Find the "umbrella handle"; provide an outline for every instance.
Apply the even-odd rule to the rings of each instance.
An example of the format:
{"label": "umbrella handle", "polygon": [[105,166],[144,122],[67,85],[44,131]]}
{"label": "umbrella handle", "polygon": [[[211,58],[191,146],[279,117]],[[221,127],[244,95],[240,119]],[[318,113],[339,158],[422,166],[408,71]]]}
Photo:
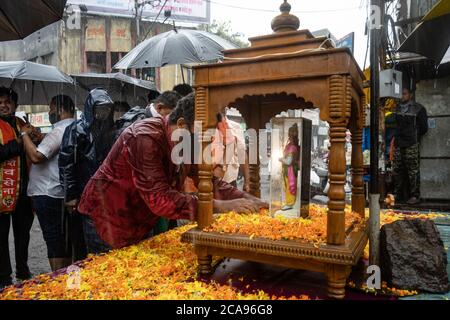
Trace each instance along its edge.
{"label": "umbrella handle", "polygon": [[35,104],[34,103],[34,92],[35,84],[35,80],[32,80],[32,86],[31,91],[32,89],[31,94],[31,105]]}
{"label": "umbrella handle", "polygon": [[186,84],[185,79],[183,68],[183,65],[180,65],[181,71],[182,76],[183,84]]}

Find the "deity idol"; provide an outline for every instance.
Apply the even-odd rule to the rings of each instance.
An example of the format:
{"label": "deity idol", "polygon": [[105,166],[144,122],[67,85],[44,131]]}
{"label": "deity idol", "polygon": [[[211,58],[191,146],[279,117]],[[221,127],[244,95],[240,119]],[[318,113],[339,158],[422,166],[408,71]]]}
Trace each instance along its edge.
{"label": "deity idol", "polygon": [[299,133],[297,124],[290,127],[288,133],[289,137],[286,145],[284,149],[283,157],[279,159],[282,164],[282,173],[284,185],[285,197],[285,204],[282,208],[283,211],[291,210],[294,207],[296,200],[298,188],[297,183],[297,179],[300,168],[300,156],[299,137]]}

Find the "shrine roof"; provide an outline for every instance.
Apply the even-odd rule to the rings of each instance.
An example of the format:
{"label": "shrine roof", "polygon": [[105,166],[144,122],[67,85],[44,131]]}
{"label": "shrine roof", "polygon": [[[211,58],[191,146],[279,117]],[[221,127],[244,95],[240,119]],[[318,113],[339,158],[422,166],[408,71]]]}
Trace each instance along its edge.
{"label": "shrine roof", "polygon": [[[341,74],[349,74],[358,81],[364,81],[365,77],[349,48],[335,48],[331,39],[324,37],[316,37],[307,29],[299,30],[300,24],[299,18],[290,13],[291,5],[285,0],[280,7],[281,14],[275,17],[271,23],[274,33],[250,38],[251,46],[247,48],[234,49],[224,51],[224,61],[219,63],[200,65],[193,67],[202,75],[196,78],[201,84],[218,85],[230,82],[227,75],[232,76],[234,83],[252,80],[246,73],[253,72],[259,76],[267,77],[271,80],[276,79],[278,74],[280,78],[322,77]],[[331,59],[323,59],[325,54]],[[268,64],[266,69],[263,63]],[[292,59],[298,59],[298,63]],[[256,68],[253,64],[259,64]],[[231,70],[222,70],[227,68]]]}
{"label": "shrine roof", "polygon": [[264,45],[253,46],[244,48],[232,49],[224,51],[225,59],[230,57],[237,56],[235,57],[244,56],[251,52],[266,51],[270,50],[274,52],[278,49],[282,49],[287,50],[289,47],[293,50],[284,52],[295,52],[297,48],[312,49],[321,47],[321,46],[327,49],[333,48],[331,41],[325,37],[318,37],[316,38],[310,38],[300,41],[285,42],[271,43],[267,43]]}
{"label": "shrine roof", "polygon": [[[365,80],[366,78],[351,52],[349,48],[332,48],[328,49],[318,50],[314,50],[299,52],[294,52],[278,53],[268,54],[257,57],[235,58],[222,63],[216,63],[200,65],[192,67],[197,70],[208,69],[214,69],[227,68],[229,67],[257,63],[268,61],[284,60],[288,59],[297,58],[301,59],[313,56],[319,56],[326,55],[331,56],[340,54],[344,54],[348,55],[349,61],[357,70],[360,76],[361,80]],[[350,69],[350,65],[348,65],[348,69]],[[347,73],[346,71],[341,73]]]}
{"label": "shrine roof", "polygon": [[[279,39],[284,39],[293,38],[303,40],[309,39],[313,39],[315,38],[313,34],[307,29],[301,29],[303,30],[284,31],[286,32],[273,33],[271,34],[252,37],[248,39],[252,45],[252,47],[263,45],[268,42],[271,41],[276,41]],[[286,41],[285,39],[284,42]]]}

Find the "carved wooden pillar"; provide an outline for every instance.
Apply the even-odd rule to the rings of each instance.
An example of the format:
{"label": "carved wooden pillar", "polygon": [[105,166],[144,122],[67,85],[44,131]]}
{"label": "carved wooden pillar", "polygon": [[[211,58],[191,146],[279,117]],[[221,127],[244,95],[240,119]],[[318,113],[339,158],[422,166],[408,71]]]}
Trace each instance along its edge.
{"label": "carved wooden pillar", "polygon": [[345,144],[346,140],[346,127],[345,123],[332,123],[330,126],[330,141],[331,145],[329,159],[329,179],[330,186],[328,194],[329,199],[328,208],[329,209],[327,223],[327,243],[333,245],[340,245],[345,243],[345,215],[344,211],[345,207],[345,189],[344,189],[346,178]]}
{"label": "carved wooden pillar", "polygon": [[344,299],[345,295],[345,288],[347,279],[350,274],[351,270],[351,266],[331,264],[326,266],[326,273],[328,281],[328,296],[333,299]]}
{"label": "carved wooden pillar", "polygon": [[364,172],[363,163],[362,140],[362,128],[356,128],[352,130],[352,211],[359,213],[363,217],[365,217],[365,206],[364,185],[363,176]]}
{"label": "carved wooden pillar", "polygon": [[328,204],[327,231],[327,243],[331,245],[341,245],[345,243],[345,196],[346,168],[345,150],[347,123],[351,113],[351,95],[350,91],[351,85],[351,78],[347,76],[332,76],[329,83],[330,89],[330,101],[329,114],[331,119],[330,126],[330,145],[331,143],[329,158],[329,180],[330,186],[328,194],[329,200]]}
{"label": "carved wooden pillar", "polygon": [[[249,150],[256,150],[257,158],[257,164],[249,164],[250,176],[250,194],[256,197],[261,198],[260,170],[259,145],[257,137],[252,137],[250,134],[249,139]],[[248,107],[251,113],[251,116],[248,122],[249,128],[254,128],[257,133],[261,126],[260,119],[261,106],[261,101],[260,97],[251,97],[248,102]]]}
{"label": "carved wooden pillar", "polygon": [[198,176],[199,174],[198,196],[198,212],[197,219],[198,227],[202,229],[208,227],[212,223],[213,215],[213,195],[212,170],[212,166],[208,164],[199,164],[199,169]]}
{"label": "carved wooden pillar", "polygon": [[[201,155],[198,173],[199,177],[198,196],[199,198],[197,220],[199,229],[207,227],[211,224],[213,215],[213,198],[212,169],[211,158],[207,159]],[[200,87],[196,90],[195,113],[196,121],[201,123],[203,133],[200,138],[202,146],[202,152],[204,153],[211,141],[211,136],[206,133],[208,129],[208,121],[207,117],[208,113],[208,88]]]}
{"label": "carved wooden pillar", "polygon": [[195,245],[195,241],[194,243],[195,247],[195,251],[197,255],[198,263],[198,270],[199,274],[204,275],[208,275],[212,273],[213,272],[212,267],[212,257],[209,253],[208,255],[208,251],[207,247],[206,247]]}
{"label": "carved wooden pillar", "polygon": [[[212,165],[204,160],[209,160],[202,157],[198,172],[199,177],[198,194],[198,207],[197,218],[198,228],[202,229],[207,227],[212,223],[213,217],[213,200]],[[202,123],[203,133],[201,139],[203,152],[210,143],[210,137],[204,133],[207,131],[208,97],[208,89],[201,87],[196,90],[196,104],[195,108],[196,114],[196,121],[201,121]],[[212,271],[211,267],[212,257],[208,253],[206,248],[197,245],[195,249],[198,257],[199,269],[200,274],[208,274]]]}
{"label": "carved wooden pillar", "polygon": [[258,160],[258,164],[254,164],[249,166],[250,170],[250,194],[251,194],[256,197],[260,198],[261,196],[260,183],[260,167],[259,162]]}

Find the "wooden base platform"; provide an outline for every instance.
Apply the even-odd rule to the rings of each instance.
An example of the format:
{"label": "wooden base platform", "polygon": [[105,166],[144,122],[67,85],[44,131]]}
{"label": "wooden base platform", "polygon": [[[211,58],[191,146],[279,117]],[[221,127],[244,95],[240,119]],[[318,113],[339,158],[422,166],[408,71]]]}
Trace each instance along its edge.
{"label": "wooden base platform", "polygon": [[204,274],[209,274],[213,271],[211,266],[212,256],[233,258],[293,268],[325,273],[328,279],[328,296],[337,299],[343,299],[345,295],[345,285],[352,266],[356,265],[362,255],[368,240],[367,226],[362,229],[353,231],[347,237],[344,245],[322,245],[317,247],[309,243],[294,241],[276,241],[258,238],[251,239],[247,236],[206,232],[195,228],[185,233],[182,237],[182,241],[194,244],[199,261],[199,273]]}

